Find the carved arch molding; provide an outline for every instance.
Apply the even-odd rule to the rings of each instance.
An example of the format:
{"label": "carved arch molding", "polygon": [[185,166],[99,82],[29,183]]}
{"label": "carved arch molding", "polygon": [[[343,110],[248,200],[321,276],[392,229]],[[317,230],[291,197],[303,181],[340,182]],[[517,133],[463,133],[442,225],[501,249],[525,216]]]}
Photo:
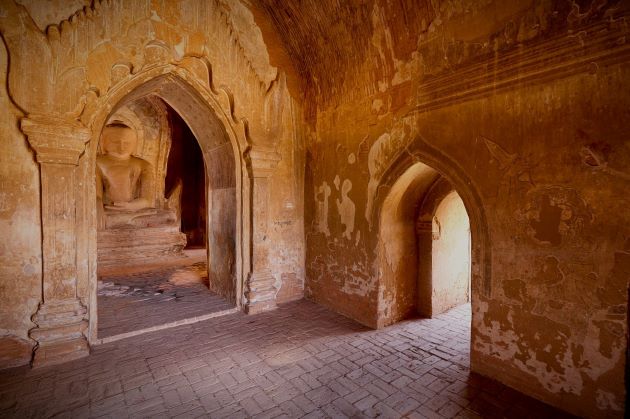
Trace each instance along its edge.
{"label": "carved arch molding", "polygon": [[[236,304],[249,313],[275,308],[275,280],[270,270],[267,239],[269,179],[280,159],[275,147],[282,134],[282,114],[287,92],[284,74],[278,71],[273,72],[250,57],[240,43],[219,1],[193,2],[193,16],[172,17],[168,22],[154,17],[163,11],[153,9],[150,1],[95,1],[92,7],[83,9],[68,20],[41,32],[22,6],[11,0],[0,4],[0,33],[9,53],[9,93],[13,102],[24,114],[20,124],[40,166],[41,190],[43,281],[41,302],[32,319],[36,326],[28,333],[37,342],[32,365],[48,365],[83,356],[89,352],[89,342],[96,342],[96,263],[95,220],[93,175],[98,136],[108,116],[129,98],[154,95],[173,100],[177,94],[161,89],[181,89],[186,99],[179,105],[205,107],[216,121],[215,125],[227,138],[234,158],[237,195],[236,228],[237,257]],[[191,110],[174,107],[196,132]],[[205,143],[204,158],[212,158],[212,144]],[[226,76],[218,80],[212,69],[219,68]]]}

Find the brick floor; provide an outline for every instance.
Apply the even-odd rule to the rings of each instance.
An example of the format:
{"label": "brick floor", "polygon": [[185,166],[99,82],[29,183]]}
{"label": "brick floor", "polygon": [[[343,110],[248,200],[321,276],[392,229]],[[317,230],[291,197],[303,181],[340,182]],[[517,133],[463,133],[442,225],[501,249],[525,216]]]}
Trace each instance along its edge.
{"label": "brick floor", "polygon": [[230,309],[232,305],[208,289],[207,265],[205,261],[205,250],[189,259],[191,263],[180,262],[155,266],[145,270],[132,267],[130,272],[107,272],[99,275],[97,304],[98,314],[98,338],[106,338],[121,334]]}
{"label": "brick floor", "polygon": [[470,307],[466,305],[452,310],[434,319],[410,320],[378,331],[370,330],[310,302],[299,301],[281,306],[278,310],[253,316],[239,313],[96,346],[89,357],[54,367],[31,370],[25,367],[0,372],[0,417],[158,417],[274,418],[401,417],[417,418],[480,417],[564,417],[562,413],[497,383],[470,373],[468,365]]}

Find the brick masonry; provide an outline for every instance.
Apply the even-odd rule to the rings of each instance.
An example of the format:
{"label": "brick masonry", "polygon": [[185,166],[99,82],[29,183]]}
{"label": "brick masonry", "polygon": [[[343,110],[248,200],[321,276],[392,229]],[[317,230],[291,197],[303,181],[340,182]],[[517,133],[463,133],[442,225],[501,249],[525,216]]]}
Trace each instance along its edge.
{"label": "brick masonry", "polygon": [[228,310],[234,306],[208,289],[207,265],[205,261],[188,264],[157,266],[142,271],[111,274],[104,274],[99,277],[98,302],[98,338],[105,338],[165,324]]}
{"label": "brick masonry", "polygon": [[370,330],[307,300],[284,304],[276,311],[250,316],[239,313],[97,346],[89,357],[56,366],[32,370],[24,367],[0,372],[0,417],[153,417],[273,418],[378,417],[442,418],[457,417],[565,417],[563,413],[495,382],[469,372],[470,305],[461,306],[435,318],[405,321],[381,330]]}

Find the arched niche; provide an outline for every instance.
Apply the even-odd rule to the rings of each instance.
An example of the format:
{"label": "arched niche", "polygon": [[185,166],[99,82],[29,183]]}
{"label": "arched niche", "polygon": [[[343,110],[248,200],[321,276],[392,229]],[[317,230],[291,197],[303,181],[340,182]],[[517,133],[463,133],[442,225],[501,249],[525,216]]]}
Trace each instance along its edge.
{"label": "arched niche", "polygon": [[244,279],[250,270],[249,266],[251,247],[248,243],[251,239],[249,232],[250,200],[249,174],[243,153],[246,144],[244,127],[229,117],[213,92],[183,70],[170,65],[151,69],[120,83],[95,105],[95,112],[88,121],[92,136],[87,151],[88,166],[86,183],[88,192],[84,202],[89,214],[87,225],[89,241],[89,334],[91,342],[97,342],[96,273],[97,262],[96,253],[96,213],[88,209],[95,203],[94,171],[99,139],[103,128],[110,116],[127,104],[143,98],[158,98],[167,103],[187,124],[199,143],[206,169],[208,252],[208,272],[211,289],[237,306],[241,307]]}
{"label": "arched niche", "polygon": [[402,154],[393,159],[380,179],[375,200],[374,210],[371,216],[373,225],[378,226],[378,233],[375,237],[374,247],[376,251],[375,273],[378,285],[378,293],[376,326],[380,328],[396,322],[410,315],[416,310],[418,293],[417,289],[418,273],[418,244],[416,238],[416,224],[417,214],[424,198],[439,178],[445,179],[460,196],[464,204],[470,220],[471,236],[471,271],[473,318],[473,336],[475,320],[475,307],[479,296],[489,297],[491,293],[491,282],[490,249],[487,223],[481,198],[470,180],[457,165],[444,155],[426,144],[418,142],[417,147],[411,147]]}

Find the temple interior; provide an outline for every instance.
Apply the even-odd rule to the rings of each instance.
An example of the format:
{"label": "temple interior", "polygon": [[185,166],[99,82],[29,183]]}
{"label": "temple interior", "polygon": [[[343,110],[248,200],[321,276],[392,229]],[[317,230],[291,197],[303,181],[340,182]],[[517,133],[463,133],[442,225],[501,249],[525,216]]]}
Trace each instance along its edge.
{"label": "temple interior", "polygon": [[630,1],[615,0],[0,0],[0,257],[0,417],[425,418],[563,417],[626,418],[630,348]]}

